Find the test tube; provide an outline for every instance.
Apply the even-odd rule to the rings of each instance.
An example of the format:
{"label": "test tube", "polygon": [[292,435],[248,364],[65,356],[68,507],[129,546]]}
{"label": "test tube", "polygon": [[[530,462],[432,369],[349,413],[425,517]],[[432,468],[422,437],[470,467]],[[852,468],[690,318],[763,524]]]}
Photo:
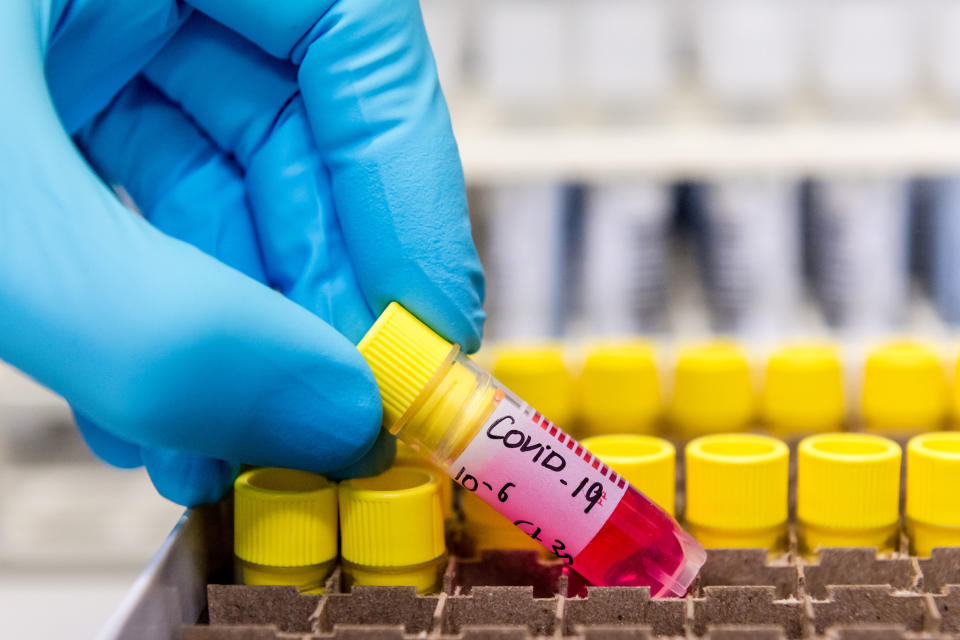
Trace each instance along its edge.
{"label": "test tube", "polygon": [[339,506],[341,526],[342,567],[346,585],[412,586],[422,595],[440,591],[447,560],[444,536],[444,521],[437,475],[426,468],[397,465],[376,476],[343,480],[339,486]]}
{"label": "test tube", "polygon": [[801,552],[810,555],[825,547],[869,546],[878,548],[879,553],[895,551],[898,542],[901,450],[896,442],[880,436],[861,433],[835,433],[810,436],[801,441],[798,447],[797,514]]}
{"label": "test tube", "polygon": [[498,345],[494,351],[493,375],[505,385],[534,405],[546,415],[550,415],[560,423],[572,423],[575,412],[574,382],[565,361],[564,352],[560,344],[548,343],[544,344],[528,343],[529,344]]}
{"label": "test tube", "polygon": [[274,468],[257,468],[238,475],[234,485],[234,553],[237,581],[249,585],[293,585],[303,592],[318,593],[323,591],[324,583],[334,568],[337,556],[338,529],[336,485],[320,475],[297,470]]}
{"label": "test tube", "polygon": [[666,307],[670,230],[672,215],[669,189],[663,183],[643,182],[598,185],[588,189],[584,198],[582,303],[588,332],[594,336],[626,336],[662,329],[665,323],[664,311]]}
{"label": "test tube", "polygon": [[787,545],[789,448],[782,441],[766,436],[751,434],[716,434],[695,439],[688,443],[685,450],[686,492],[686,523],[699,542],[708,548],[764,548],[774,551],[786,551]]}
{"label": "test tube", "polygon": [[582,444],[635,487],[642,487],[644,494],[673,517],[675,513],[676,483],[676,453],[674,445],[668,441],[654,436],[631,434],[612,434],[589,437],[583,440]]}
{"label": "test tube", "polygon": [[817,0],[814,26],[814,76],[822,99],[839,117],[875,117],[896,114],[912,99],[919,68],[916,27],[917,11],[912,0]]}
{"label": "test tube", "polygon": [[579,407],[582,434],[587,435],[653,433],[659,425],[663,406],[655,352],[651,344],[641,341],[616,341],[594,344],[588,348],[578,383]]}
{"label": "test tube", "polygon": [[903,321],[909,289],[909,232],[910,212],[907,182],[894,178],[849,177],[817,181],[813,184],[810,232],[810,251],[814,280],[826,319],[832,325],[847,329],[870,331],[887,329]]}
{"label": "test tube", "polygon": [[776,334],[794,326],[802,297],[802,256],[800,202],[796,180],[772,177],[724,179],[703,187],[703,202],[698,214],[697,235],[701,245],[700,253],[708,297],[717,328],[723,331],[732,331],[755,337]]}
{"label": "test tube", "polygon": [[385,427],[404,441],[433,457],[464,490],[477,495],[593,584],[604,586],[648,586],[653,597],[684,595],[706,558],[702,547],[664,511],[576,442],[463,355],[457,346],[447,342],[396,303],[391,303],[358,346],[380,386]]}
{"label": "test tube", "polygon": [[461,504],[464,520],[464,529],[475,556],[481,556],[487,550],[534,550],[544,557],[553,557],[545,548],[479,497],[473,493],[465,492],[462,496]]}
{"label": "test tube", "polygon": [[901,340],[880,345],[869,352],[865,364],[861,389],[861,408],[864,427],[871,431],[895,435],[943,428],[948,405],[946,376],[939,356],[933,349],[913,341]]}
{"label": "test tube", "polygon": [[678,353],[669,412],[670,423],[680,437],[693,437],[706,434],[748,430],[753,420],[755,411],[755,402],[748,357],[745,351],[735,343],[720,341],[694,344],[683,347]]}
{"label": "test tube", "polygon": [[665,103],[673,82],[677,41],[673,14],[675,3],[671,0],[574,0],[571,6],[576,27],[573,31],[570,46],[575,82],[583,101],[605,114],[620,116],[651,113]]}
{"label": "test tube", "polygon": [[429,457],[424,456],[401,441],[396,442],[396,453],[394,461],[394,466],[419,467],[434,472],[437,477],[440,500],[445,522],[449,522],[455,517],[453,487],[452,482],[445,475],[445,471],[434,464]]}
{"label": "test tube", "polygon": [[492,104],[498,108],[505,119],[525,121],[537,118],[554,117],[562,111],[572,95],[569,52],[569,43],[574,30],[569,3],[563,0],[485,0],[474,4],[476,15],[476,68],[479,87]]}
{"label": "test tube", "polygon": [[928,259],[930,286],[935,304],[942,319],[950,325],[960,325],[960,281],[956,278],[960,270],[960,178],[953,177],[934,180],[930,184],[930,205],[925,232],[924,245],[930,253]]}
{"label": "test tube", "polygon": [[695,49],[699,80],[712,99],[734,115],[750,117],[772,115],[784,109],[799,93],[803,85],[807,18],[806,3],[802,0],[696,0]]}
{"label": "test tube", "polygon": [[764,427],[782,437],[808,433],[841,430],[845,419],[845,402],[844,373],[838,349],[832,345],[811,343],[790,345],[779,348],[768,359],[763,390],[761,396],[761,420]]}
{"label": "test tube", "polygon": [[486,202],[486,250],[483,257],[487,280],[487,307],[489,314],[488,332],[497,339],[505,341],[529,341],[560,337],[564,324],[566,268],[564,260],[570,199],[570,190],[558,183],[535,182],[530,183],[498,185],[489,189]]}
{"label": "test tube", "polygon": [[907,446],[906,491],[905,520],[912,555],[929,556],[934,547],[960,547],[960,493],[956,490],[960,479],[960,433],[954,432],[920,434],[912,438]]}

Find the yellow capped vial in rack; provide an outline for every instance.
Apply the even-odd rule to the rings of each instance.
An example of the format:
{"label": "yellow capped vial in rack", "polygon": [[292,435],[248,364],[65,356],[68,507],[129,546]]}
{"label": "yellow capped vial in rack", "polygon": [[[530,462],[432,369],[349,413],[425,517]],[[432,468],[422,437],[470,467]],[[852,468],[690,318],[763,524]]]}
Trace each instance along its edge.
{"label": "yellow capped vial in rack", "polygon": [[322,592],[325,581],[332,571],[337,557],[338,526],[336,485],[320,475],[297,470],[274,468],[257,468],[240,474],[234,484],[234,549],[238,582],[250,585],[292,585],[305,592]]}
{"label": "yellow capped vial in rack", "polygon": [[819,548],[845,546],[872,546],[883,552],[895,551],[898,544],[901,449],[896,442],[880,436],[861,433],[836,433],[811,436],[801,441],[798,447],[797,512],[801,553],[814,554]]}
{"label": "yellow capped vial in rack", "polygon": [[420,594],[434,593],[440,590],[446,563],[446,550],[444,536],[444,521],[437,475],[430,470],[412,466],[395,466],[376,476],[342,481],[339,488],[343,572],[346,585],[415,586]]}

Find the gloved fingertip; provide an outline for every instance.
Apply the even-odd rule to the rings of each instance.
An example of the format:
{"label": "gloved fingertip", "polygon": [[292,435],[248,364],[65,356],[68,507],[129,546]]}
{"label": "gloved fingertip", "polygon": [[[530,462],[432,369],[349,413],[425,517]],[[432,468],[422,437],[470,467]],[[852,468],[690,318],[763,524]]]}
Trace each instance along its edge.
{"label": "gloved fingertip", "polygon": [[74,417],[79,431],[86,444],[95,455],[105,462],[115,467],[126,469],[136,468],[142,465],[139,446],[121,439],[113,435],[96,425],[84,416],[73,410]]}
{"label": "gloved fingertip", "polygon": [[379,435],[367,453],[353,463],[326,474],[330,477],[337,480],[358,477],[366,477],[378,474],[390,467],[395,457],[396,451],[396,438],[385,430],[381,429]]}
{"label": "gloved fingertip", "polygon": [[168,500],[187,507],[217,502],[230,488],[240,469],[240,465],[199,455],[163,449],[143,447],[141,451],[141,457],[152,482],[159,493]]}

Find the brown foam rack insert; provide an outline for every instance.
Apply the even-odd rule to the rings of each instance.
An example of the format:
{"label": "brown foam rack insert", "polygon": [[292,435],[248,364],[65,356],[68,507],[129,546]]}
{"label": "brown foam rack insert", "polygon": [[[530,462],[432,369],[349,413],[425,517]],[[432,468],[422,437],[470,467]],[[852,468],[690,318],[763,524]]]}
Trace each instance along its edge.
{"label": "brown foam rack insert", "polygon": [[[647,587],[587,587],[578,575],[567,571],[561,562],[544,560],[534,551],[486,551],[477,559],[469,542],[453,531],[447,540],[451,554],[440,594],[419,597],[412,587],[355,587],[351,593],[344,592],[339,568],[329,578],[323,595],[304,595],[292,587],[208,585],[208,622],[183,628],[182,640],[526,640],[534,637],[561,640],[639,640],[647,638],[702,638],[712,640],[780,640],[806,638],[837,640],[960,640],[960,548],[935,549],[930,558],[910,557],[905,536],[897,553],[878,557],[873,548],[823,549],[814,561],[798,555],[795,531],[791,528],[789,551],[772,557],[763,549],[714,549],[685,598],[651,599]],[[682,460],[678,460],[678,507],[682,502]]]}
{"label": "brown foam rack insert", "polygon": [[872,549],[825,549],[815,563],[804,562],[793,552],[770,561],[764,549],[714,550],[686,598],[650,599],[647,588],[585,588],[556,561],[544,561],[533,551],[488,551],[479,559],[450,558],[441,594],[418,596],[412,587],[358,587],[344,594],[339,569],[329,578],[324,595],[302,595],[293,587],[208,585],[209,623],[184,628],[182,640],[408,640],[419,638],[478,640],[520,640],[529,638],[598,639],[688,638],[777,640],[790,638],[873,639],[960,639],[960,548],[937,549],[930,558],[877,557]]}

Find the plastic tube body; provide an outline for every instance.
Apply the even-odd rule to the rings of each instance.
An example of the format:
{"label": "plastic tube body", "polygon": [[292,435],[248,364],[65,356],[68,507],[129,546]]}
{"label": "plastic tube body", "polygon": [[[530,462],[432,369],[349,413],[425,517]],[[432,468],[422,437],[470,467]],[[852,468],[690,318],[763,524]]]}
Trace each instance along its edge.
{"label": "plastic tube body", "polygon": [[432,388],[424,389],[419,407],[411,407],[406,420],[401,420],[392,432],[408,444],[430,454],[464,490],[477,495],[555,555],[594,584],[608,586],[650,586],[652,596],[683,596],[706,557],[700,545],[657,505],[463,355],[456,353],[434,378]]}

